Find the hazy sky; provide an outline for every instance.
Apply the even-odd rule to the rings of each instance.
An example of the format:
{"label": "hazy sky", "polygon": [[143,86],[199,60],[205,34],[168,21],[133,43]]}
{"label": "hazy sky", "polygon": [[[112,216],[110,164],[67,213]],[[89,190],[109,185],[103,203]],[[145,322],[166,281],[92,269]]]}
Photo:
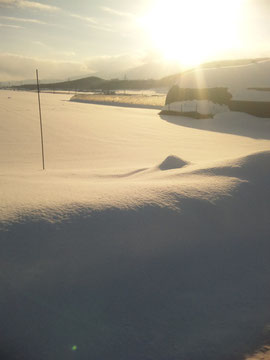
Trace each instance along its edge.
{"label": "hazy sky", "polygon": [[123,72],[127,69],[146,63],[171,61],[181,63],[185,66],[217,58],[236,58],[270,56],[270,0],[148,0],[127,1],[123,0],[42,0],[38,1],[22,0],[0,0],[0,81],[31,79],[37,66],[40,70],[42,78],[59,78],[94,73],[101,74]]}

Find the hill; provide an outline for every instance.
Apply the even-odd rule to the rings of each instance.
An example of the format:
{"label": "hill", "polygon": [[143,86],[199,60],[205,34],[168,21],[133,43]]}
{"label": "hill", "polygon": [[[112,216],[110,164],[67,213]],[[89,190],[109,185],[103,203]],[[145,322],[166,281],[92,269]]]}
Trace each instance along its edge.
{"label": "hill", "polygon": [[[46,89],[54,91],[58,90],[71,91],[97,91],[120,90],[126,90],[130,89],[135,90],[139,90],[150,89],[155,87],[159,87],[159,81],[150,79],[151,80],[123,80],[115,79],[107,80],[97,77],[90,76],[92,77],[83,78],[75,80],[68,81],[48,84],[40,84],[40,89]],[[36,90],[36,84],[29,84],[27,85],[18,86],[12,87],[16,89]]]}

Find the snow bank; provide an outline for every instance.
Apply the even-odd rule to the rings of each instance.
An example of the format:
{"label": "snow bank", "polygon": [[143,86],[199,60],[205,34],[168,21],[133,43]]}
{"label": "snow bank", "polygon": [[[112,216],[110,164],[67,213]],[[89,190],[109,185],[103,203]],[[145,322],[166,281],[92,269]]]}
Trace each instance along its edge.
{"label": "snow bank", "polygon": [[223,165],[220,165],[216,167],[210,168],[206,170],[199,170],[195,173],[209,173],[213,175],[226,176],[235,177],[248,180],[254,182],[254,181],[267,182],[269,181],[270,165],[270,151],[256,153],[227,162]]}
{"label": "snow bank", "polygon": [[[81,357],[104,358],[121,358],[132,351],[131,359],[142,358],[147,354],[159,359],[167,359],[168,353],[179,358],[199,359],[202,353],[209,359],[225,359],[232,355],[237,359],[245,353],[254,351],[262,341],[261,333],[265,332],[270,321],[269,306],[270,289],[268,285],[270,268],[268,256],[269,252],[269,183],[257,173],[257,184],[248,176],[258,169],[247,161],[249,169],[244,171],[238,159],[230,164],[239,164],[238,173],[228,172],[226,167],[205,168],[195,173],[190,172],[182,173],[182,168],[172,170],[172,174],[164,178],[157,173],[141,173],[134,179],[127,182],[126,197],[119,196],[124,190],[118,190],[118,203],[110,204],[110,199],[99,209],[88,202],[68,203],[48,208],[44,205],[21,212],[19,217],[6,223],[1,234],[2,292],[0,316],[7,332],[2,336],[3,350],[12,346],[14,354],[22,353],[32,360],[39,354],[41,359],[51,358],[64,359],[71,357],[71,345],[76,344]],[[88,181],[89,191],[93,191],[94,183]],[[125,182],[117,180],[117,186],[121,189]],[[256,154],[257,162],[265,156]],[[86,197],[85,188],[80,189]]]}

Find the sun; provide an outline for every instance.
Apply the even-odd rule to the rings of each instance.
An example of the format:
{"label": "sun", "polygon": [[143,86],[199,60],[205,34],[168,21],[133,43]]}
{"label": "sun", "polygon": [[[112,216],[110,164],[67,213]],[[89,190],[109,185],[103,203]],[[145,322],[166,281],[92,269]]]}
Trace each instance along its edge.
{"label": "sun", "polygon": [[153,46],[162,53],[167,60],[177,60],[183,65],[190,66],[198,64],[216,57],[227,50],[235,48],[238,42],[238,32],[244,0],[228,0],[224,1],[218,0],[158,0],[153,3],[152,7],[146,15],[141,18],[141,23],[151,39]]}

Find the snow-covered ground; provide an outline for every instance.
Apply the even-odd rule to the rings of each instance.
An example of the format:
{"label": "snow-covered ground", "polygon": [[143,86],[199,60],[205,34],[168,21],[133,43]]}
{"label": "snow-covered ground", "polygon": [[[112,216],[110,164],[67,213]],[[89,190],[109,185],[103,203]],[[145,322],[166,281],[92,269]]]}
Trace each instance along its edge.
{"label": "snow-covered ground", "polygon": [[270,120],[233,112],[218,114],[212,119],[192,119],[181,117],[158,116],[158,110],[123,108],[69,102],[69,95],[41,94],[44,130],[46,171],[42,171],[37,97],[35,93],[0,91],[0,169],[1,273],[0,317],[1,325],[0,354],[2,359],[53,360],[85,359],[122,360],[170,360],[174,359],[207,360],[242,359],[270,341],[270,285],[269,239],[270,227]]}

